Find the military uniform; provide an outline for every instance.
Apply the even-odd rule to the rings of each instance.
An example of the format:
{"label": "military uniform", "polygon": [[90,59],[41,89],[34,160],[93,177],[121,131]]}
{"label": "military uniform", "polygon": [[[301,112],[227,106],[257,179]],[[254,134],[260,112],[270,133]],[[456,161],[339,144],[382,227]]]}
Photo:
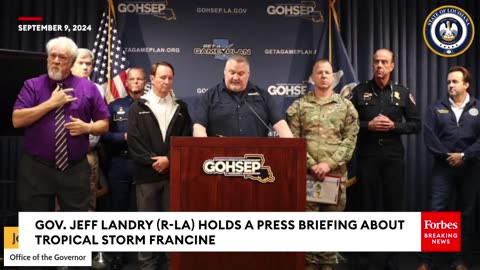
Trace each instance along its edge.
{"label": "military uniform", "polygon": [[[355,147],[358,131],[359,133],[358,113],[350,101],[335,93],[330,97],[322,99],[315,96],[313,92],[309,93],[295,101],[287,110],[287,117],[288,123],[292,132],[295,137],[302,137],[307,139],[307,169],[320,162],[326,162],[329,166],[331,170],[330,174],[341,177],[341,194],[339,203],[336,205],[331,205],[315,203],[307,203],[307,211],[343,211],[346,203],[346,183],[348,175],[347,168],[347,163],[352,157]],[[306,257],[307,263],[316,264],[333,264],[337,262],[336,252],[321,252],[319,253],[307,253]]]}
{"label": "military uniform", "polygon": [[[420,117],[413,97],[409,89],[401,85],[390,82],[387,86],[382,89],[372,80],[357,85],[353,90],[352,102],[358,111],[360,122],[360,130],[357,143],[357,177],[359,181],[356,185],[352,186],[352,194],[356,200],[351,204],[351,209],[362,211],[403,211],[404,167],[404,150],[400,135],[418,133],[421,127]],[[395,123],[394,129],[384,132],[368,131],[368,123],[379,114],[386,116]]]}

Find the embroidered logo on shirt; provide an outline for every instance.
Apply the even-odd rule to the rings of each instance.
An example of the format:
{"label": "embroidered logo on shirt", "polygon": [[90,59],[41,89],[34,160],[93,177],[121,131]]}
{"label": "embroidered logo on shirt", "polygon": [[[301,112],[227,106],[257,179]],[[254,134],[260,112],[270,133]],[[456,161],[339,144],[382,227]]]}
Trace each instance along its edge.
{"label": "embroidered logo on shirt", "polygon": [[150,111],[140,111],[139,114],[150,114]]}
{"label": "embroidered logo on shirt", "polygon": [[472,116],[478,116],[479,112],[479,110],[475,108],[471,108],[469,111],[469,114]]}
{"label": "embroidered logo on shirt", "polygon": [[261,95],[257,92],[253,92],[255,93],[248,93],[248,96],[256,96]]}

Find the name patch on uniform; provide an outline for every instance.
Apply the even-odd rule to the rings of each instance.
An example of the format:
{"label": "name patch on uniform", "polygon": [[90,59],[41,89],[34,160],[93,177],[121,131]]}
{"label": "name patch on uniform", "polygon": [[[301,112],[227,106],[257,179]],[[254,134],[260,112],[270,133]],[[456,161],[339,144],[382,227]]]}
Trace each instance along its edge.
{"label": "name patch on uniform", "polygon": [[443,114],[448,114],[449,112],[449,110],[445,109],[438,109],[437,112]]}
{"label": "name patch on uniform", "polygon": [[363,100],[371,100],[372,95],[373,94],[369,92],[365,92],[363,95]]}

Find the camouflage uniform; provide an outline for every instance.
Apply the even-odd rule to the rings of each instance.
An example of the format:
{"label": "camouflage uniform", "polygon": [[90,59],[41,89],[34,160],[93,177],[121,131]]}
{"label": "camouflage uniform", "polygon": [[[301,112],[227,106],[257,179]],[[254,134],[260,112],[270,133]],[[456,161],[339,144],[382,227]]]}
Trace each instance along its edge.
{"label": "camouflage uniform", "polygon": [[[329,174],[341,176],[341,195],[338,205],[331,205],[315,203],[307,203],[307,211],[343,211],[346,204],[346,182],[348,177],[347,168],[347,163],[351,158],[355,148],[357,136],[359,129],[358,114],[352,103],[348,100],[335,93],[330,97],[323,99],[316,97],[312,91],[304,96],[296,100],[287,110],[287,117],[288,123],[292,132],[295,137],[303,137],[307,139],[307,169],[320,162],[326,162],[332,170]],[[335,252],[318,252],[316,253],[306,253],[306,260],[308,264],[333,264],[337,262],[337,257]]]}

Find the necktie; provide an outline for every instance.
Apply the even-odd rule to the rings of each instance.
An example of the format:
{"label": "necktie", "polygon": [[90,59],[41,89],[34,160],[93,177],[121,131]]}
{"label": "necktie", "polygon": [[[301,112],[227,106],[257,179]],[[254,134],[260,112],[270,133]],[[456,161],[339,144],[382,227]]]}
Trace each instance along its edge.
{"label": "necktie", "polygon": [[[64,106],[62,105],[55,110],[55,167],[63,172],[68,166],[68,160],[67,139],[67,132],[64,127],[65,123]],[[61,82],[56,84],[62,88]]]}

